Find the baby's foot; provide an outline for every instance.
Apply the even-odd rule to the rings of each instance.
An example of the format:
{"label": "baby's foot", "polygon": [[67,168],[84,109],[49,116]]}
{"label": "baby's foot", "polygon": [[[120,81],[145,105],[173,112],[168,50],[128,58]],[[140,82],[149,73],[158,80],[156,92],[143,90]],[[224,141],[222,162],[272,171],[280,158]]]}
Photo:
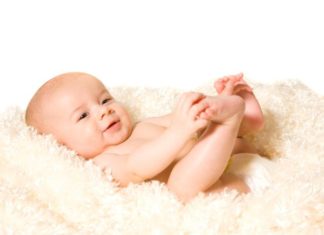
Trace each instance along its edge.
{"label": "baby's foot", "polygon": [[244,111],[244,101],[240,97],[232,95],[226,96],[208,96],[201,101],[207,103],[207,107],[204,111],[200,113],[199,117],[205,119],[209,120],[215,123],[219,124],[240,123],[243,117]]}
{"label": "baby's foot", "polygon": [[238,95],[238,93],[245,91],[245,92],[252,93],[252,89],[243,79],[243,75],[244,74],[240,73],[236,75],[223,76],[225,77],[220,78],[214,83],[214,87],[220,96],[221,95]]}
{"label": "baby's foot", "polygon": [[245,111],[240,132],[240,135],[246,134],[244,133],[249,132],[257,131],[263,128],[264,123],[264,119],[261,108],[254,94],[253,93],[252,89],[246,82],[243,78],[243,74],[241,72],[240,74],[227,76],[221,78],[217,80],[214,84],[214,86],[219,95],[237,95],[241,97],[245,102]]}

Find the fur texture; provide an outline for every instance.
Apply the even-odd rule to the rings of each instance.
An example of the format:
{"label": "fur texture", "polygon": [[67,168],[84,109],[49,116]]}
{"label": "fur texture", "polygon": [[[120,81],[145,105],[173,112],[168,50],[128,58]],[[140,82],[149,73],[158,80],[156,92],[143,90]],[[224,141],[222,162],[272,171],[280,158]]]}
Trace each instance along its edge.
{"label": "fur texture", "polygon": [[[16,108],[9,109],[0,116],[0,234],[224,234],[324,234],[324,98],[317,95],[299,82],[291,81],[270,85],[254,84],[254,92],[259,99],[266,117],[266,128],[258,135],[246,137],[258,147],[261,154],[270,158],[271,162],[258,162],[251,156],[252,162],[241,172],[247,180],[254,181],[254,189],[252,193],[240,196],[234,191],[226,191],[220,194],[208,195],[201,194],[186,205],[181,204],[173,194],[169,192],[165,186],[155,182],[132,185],[126,188],[119,188],[108,175],[100,172],[96,166],[77,157],[74,153],[59,145],[49,136],[39,136],[23,122],[23,111]],[[113,95],[127,105],[134,117],[135,121],[147,116],[161,115],[171,110],[175,100],[180,91],[175,89],[153,89],[132,87],[112,88]],[[210,94],[215,93],[209,85],[204,85],[197,89]],[[233,170],[240,174],[239,168],[245,164],[237,162]],[[266,177],[266,186],[262,185],[261,178]]]}

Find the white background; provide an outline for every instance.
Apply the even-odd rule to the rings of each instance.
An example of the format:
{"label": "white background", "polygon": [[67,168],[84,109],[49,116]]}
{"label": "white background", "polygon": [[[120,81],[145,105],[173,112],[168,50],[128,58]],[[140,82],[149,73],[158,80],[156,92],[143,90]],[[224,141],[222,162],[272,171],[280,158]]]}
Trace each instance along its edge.
{"label": "white background", "polygon": [[260,1],[209,1],[199,0],[193,1],[163,0],[101,0],[20,0],[0,0],[0,105],[0,109],[15,105],[24,107],[37,88],[48,79],[58,74],[69,71],[84,71],[95,75],[105,82],[108,87],[117,85],[170,86],[189,89],[219,76],[243,71],[250,80],[266,83],[271,83],[278,80],[297,79],[302,81],[319,93],[324,94],[323,74],[324,62],[324,37],[323,33],[324,9],[320,0],[288,1],[282,0]]}

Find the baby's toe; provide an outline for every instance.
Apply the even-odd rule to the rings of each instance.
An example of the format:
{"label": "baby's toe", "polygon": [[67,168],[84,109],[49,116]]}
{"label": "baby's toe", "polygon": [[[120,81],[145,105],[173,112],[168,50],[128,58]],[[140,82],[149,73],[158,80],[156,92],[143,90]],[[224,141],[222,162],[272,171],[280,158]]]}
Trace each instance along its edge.
{"label": "baby's toe", "polygon": [[219,95],[224,89],[225,85],[222,79],[220,79],[216,81],[215,80],[214,87]]}
{"label": "baby's toe", "polygon": [[227,95],[232,95],[233,93],[234,87],[234,83],[231,79],[229,82],[227,82],[223,90],[222,94]]}

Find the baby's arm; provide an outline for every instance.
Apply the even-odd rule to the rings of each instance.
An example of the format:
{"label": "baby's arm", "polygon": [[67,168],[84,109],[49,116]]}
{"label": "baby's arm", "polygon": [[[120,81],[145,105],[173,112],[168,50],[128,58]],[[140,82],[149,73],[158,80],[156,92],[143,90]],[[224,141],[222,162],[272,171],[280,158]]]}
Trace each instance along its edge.
{"label": "baby's arm", "polygon": [[162,134],[142,145],[129,155],[115,156],[104,154],[96,158],[94,161],[99,165],[111,168],[113,175],[122,185],[126,185],[130,182],[140,182],[152,178],[161,172],[173,162],[186,144],[194,135],[199,129],[204,128],[208,124],[207,120],[197,118],[198,114],[206,108],[206,103],[202,102],[199,102],[204,96],[198,93],[185,93],[180,98],[172,115],[170,126],[164,130]]}

